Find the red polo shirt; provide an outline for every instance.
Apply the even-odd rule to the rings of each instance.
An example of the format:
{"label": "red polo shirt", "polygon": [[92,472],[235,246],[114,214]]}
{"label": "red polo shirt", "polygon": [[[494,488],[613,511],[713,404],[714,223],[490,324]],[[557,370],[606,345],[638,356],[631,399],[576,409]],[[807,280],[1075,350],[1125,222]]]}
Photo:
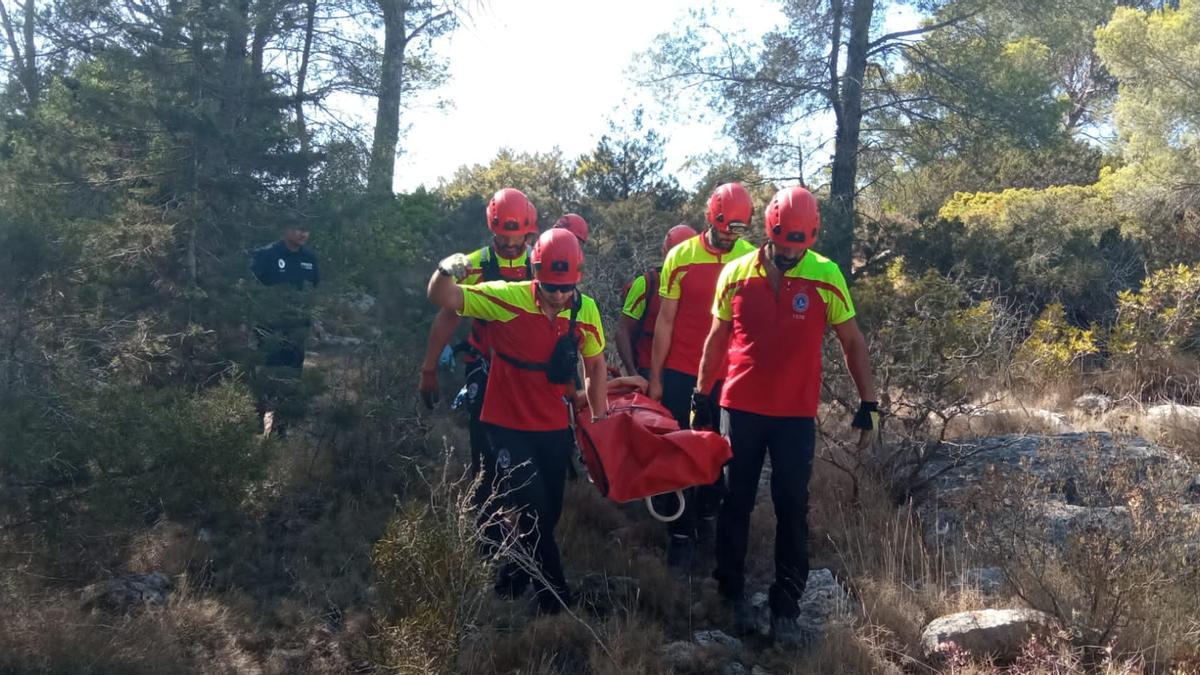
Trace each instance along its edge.
{"label": "red polo shirt", "polygon": [[[489,321],[487,335],[490,346],[497,354],[505,354],[519,362],[548,363],[559,337],[566,334],[569,327],[570,309],[563,309],[552,322],[539,308],[533,281],[509,283],[501,281],[463,287],[465,301],[461,315]],[[564,398],[567,386],[550,383],[545,372],[519,368],[501,357],[490,360],[490,370],[481,417],[483,422],[523,431],[554,431],[569,428],[568,410]],[[604,335],[597,306],[591,297],[583,295],[576,321],[576,336],[582,356],[591,357],[604,353]]]}
{"label": "red polo shirt", "polygon": [[738,239],[729,253],[708,246],[707,234],[700,234],[672,248],[666,258],[660,277],[660,294],[662,298],[677,300],[678,304],[670,346],[664,367],[693,376],[697,376],[704,342],[711,328],[712,320],[711,310],[718,277],[727,263],[755,250],[752,244],[744,240]]}
{"label": "red polo shirt", "polygon": [[790,417],[815,417],[818,409],[822,371],[822,343],[827,326],[840,324],[854,317],[855,311],[841,271],[835,263],[811,250],[807,251],[799,264],[783,275],[778,292],[772,288],[766,276],[762,249],[744,256],[726,266],[717,284],[717,296],[711,312],[719,319],[732,322],[732,333],[720,404],[727,408],[769,416]]}

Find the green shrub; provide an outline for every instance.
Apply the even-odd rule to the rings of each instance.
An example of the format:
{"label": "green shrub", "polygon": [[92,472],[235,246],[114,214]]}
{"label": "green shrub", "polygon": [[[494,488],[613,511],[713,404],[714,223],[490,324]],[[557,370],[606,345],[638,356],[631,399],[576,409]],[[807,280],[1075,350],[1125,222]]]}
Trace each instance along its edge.
{"label": "green shrub", "polygon": [[1082,329],[1071,325],[1067,322],[1063,306],[1057,302],[1046,307],[1034,323],[1030,334],[1022,344],[1016,355],[1016,375],[1026,384],[1034,385],[1056,381],[1071,374],[1081,358],[1098,352],[1094,329]]}
{"label": "green shrub", "polygon": [[1139,292],[1123,291],[1118,296],[1118,316],[1108,338],[1108,346],[1114,366],[1132,374],[1135,392],[1146,399],[1194,397],[1194,364],[1200,350],[1200,266],[1182,266],[1158,271],[1144,281]]}
{"label": "green shrub", "polygon": [[83,392],[77,391],[52,399],[16,398],[0,408],[0,434],[6,439],[5,452],[0,455],[0,484],[7,483],[34,518],[67,516],[69,512],[55,508],[63,504],[77,505],[103,520],[117,520],[160,509],[182,515],[195,514],[218,507],[237,505],[247,487],[263,476],[267,458],[266,446],[256,442],[254,402],[244,385],[226,382],[202,391],[158,390],[114,386]]}

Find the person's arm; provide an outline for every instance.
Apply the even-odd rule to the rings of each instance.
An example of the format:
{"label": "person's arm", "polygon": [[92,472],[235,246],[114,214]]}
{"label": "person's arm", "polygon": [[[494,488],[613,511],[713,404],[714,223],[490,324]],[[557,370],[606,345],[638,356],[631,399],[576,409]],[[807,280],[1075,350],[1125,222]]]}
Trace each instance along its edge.
{"label": "person's arm", "polygon": [[315,256],[311,258],[313,267],[311,279],[313,287],[315,288],[319,285],[320,279],[319,267],[318,262]]}
{"label": "person's arm", "polygon": [[593,421],[607,418],[607,367],[603,353],[584,358],[584,363],[587,374],[586,385],[588,403]]}
{"label": "person's arm", "polygon": [[621,313],[619,320],[615,338],[618,355],[626,373],[631,375],[637,373],[636,360],[633,346],[640,332],[640,321]]}
{"label": "person's arm", "polygon": [[255,278],[262,284],[266,285],[268,282],[270,271],[269,261],[264,249],[259,249],[253,253],[252,258],[251,271]]}
{"label": "person's arm", "polygon": [[706,338],[701,358],[696,390],[706,395],[711,393],[722,373],[717,372],[724,362],[732,332],[732,322],[714,316],[709,334]]}
{"label": "person's arm", "polygon": [[636,391],[645,392],[649,382],[644,378],[638,375],[632,375],[615,378],[608,381],[608,392],[619,392],[623,393],[631,391]]}
{"label": "person's arm", "polygon": [[[452,256],[441,263],[432,276],[427,289],[427,294],[430,300],[441,308],[433,320],[419,374],[418,389],[421,400],[428,409],[433,409],[437,403],[439,387],[436,368],[438,358],[442,350],[451,338],[461,321],[457,313],[462,310],[464,303],[463,293],[454,275],[443,273],[442,268],[456,267],[450,272],[458,272],[456,265],[460,262]],[[455,264],[448,266],[444,263],[453,259]]]}
{"label": "person's arm", "polygon": [[877,402],[877,395],[871,369],[867,342],[856,321],[853,318],[833,326],[834,331],[843,351],[848,369],[858,391],[861,402]]}
{"label": "person's arm", "polygon": [[659,312],[656,323],[652,348],[651,363],[648,394],[653,400],[662,400],[662,371],[669,352],[678,305],[678,300],[662,297],[660,301]]}
{"label": "person's arm", "polygon": [[640,275],[631,282],[622,300],[622,308],[619,318],[616,339],[617,352],[626,373],[632,375],[637,374],[637,366],[634,345],[641,332],[643,319],[648,309],[651,292],[657,292],[657,288],[648,288],[646,275]]}
{"label": "person's arm", "polygon": [[462,312],[464,305],[464,294],[462,288],[458,285],[454,269],[443,262],[433,274],[427,287],[427,297],[444,311],[449,311],[457,315]]}
{"label": "person's arm", "polygon": [[421,398],[427,408],[432,409],[438,401],[439,384],[437,374],[437,364],[441,353],[451,339],[461,322],[460,317],[452,310],[442,308],[437,313],[431,325],[424,356],[420,367],[418,389]]}

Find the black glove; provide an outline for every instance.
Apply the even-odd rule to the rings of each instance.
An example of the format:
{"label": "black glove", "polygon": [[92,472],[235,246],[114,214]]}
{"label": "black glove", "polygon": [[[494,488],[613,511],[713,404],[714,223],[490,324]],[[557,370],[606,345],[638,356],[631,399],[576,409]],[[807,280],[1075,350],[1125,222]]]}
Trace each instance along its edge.
{"label": "black glove", "polygon": [[862,431],[858,444],[860,448],[865,448],[872,442],[877,435],[880,427],[880,415],[878,403],[874,401],[862,401],[859,408],[852,421],[852,427]]}
{"label": "black glove", "polygon": [[695,391],[691,395],[691,412],[690,425],[692,429],[701,430],[712,429],[712,408],[710,395]]}

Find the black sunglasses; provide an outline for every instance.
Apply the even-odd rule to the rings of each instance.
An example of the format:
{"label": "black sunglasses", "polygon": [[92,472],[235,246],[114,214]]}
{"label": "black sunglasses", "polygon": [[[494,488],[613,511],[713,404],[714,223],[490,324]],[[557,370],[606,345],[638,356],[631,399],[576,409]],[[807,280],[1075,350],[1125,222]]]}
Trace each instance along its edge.
{"label": "black sunglasses", "polygon": [[573,284],[560,284],[540,283],[541,288],[550,293],[570,293],[574,291],[577,285]]}

